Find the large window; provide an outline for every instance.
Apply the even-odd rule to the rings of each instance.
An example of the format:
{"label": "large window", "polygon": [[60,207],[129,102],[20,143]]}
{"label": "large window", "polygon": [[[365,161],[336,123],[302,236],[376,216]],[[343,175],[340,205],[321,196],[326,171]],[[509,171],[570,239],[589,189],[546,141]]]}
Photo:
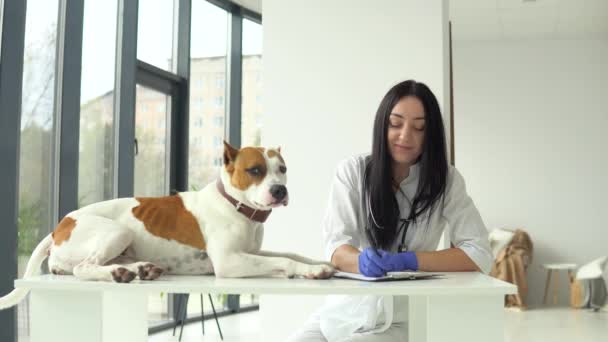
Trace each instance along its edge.
{"label": "large window", "polygon": [[101,2],[96,0],[86,0],[84,8],[81,97],[79,150],[78,205],[80,207],[96,202],[112,198],[113,164],[113,121],[115,52],[117,0],[110,0]]}
{"label": "large window", "polygon": [[[242,43],[243,49],[239,50],[241,33],[229,29],[238,28],[243,15],[255,15],[229,1],[183,0],[95,1],[27,0],[27,6],[13,6],[21,11],[26,10],[24,38],[19,31],[24,19],[4,20],[6,1],[0,0],[0,26],[11,23],[11,28],[4,31],[4,42],[24,42],[24,55],[8,43],[0,54],[19,57],[7,60],[15,74],[3,73],[1,93],[3,97],[12,84],[21,82],[22,96],[6,96],[6,108],[13,111],[21,105],[21,122],[13,122],[20,130],[4,127],[16,135],[3,134],[7,142],[19,148],[19,174],[18,192],[8,190],[7,199],[18,202],[18,223],[14,226],[14,217],[0,217],[10,225],[5,231],[0,230],[0,239],[11,242],[17,232],[18,244],[8,243],[7,254],[18,253],[18,276],[22,276],[31,253],[40,240],[53,229],[61,215],[74,209],[119,196],[163,196],[171,190],[198,190],[215,179],[222,164],[223,142],[226,138],[226,128],[230,123],[230,134],[239,133],[244,145],[260,144],[262,111],[261,76],[261,25],[248,20],[243,21]],[[149,318],[157,330],[166,326],[174,316],[171,294],[152,294],[149,298]],[[18,306],[18,336],[21,341],[28,341],[29,305],[27,299]],[[234,311],[238,306],[237,296],[218,295],[213,298],[220,312],[224,306]],[[242,72],[226,58],[231,51],[242,56]],[[187,171],[180,153],[187,143],[189,150]],[[240,87],[242,94],[242,114],[234,104]],[[256,296],[241,297],[243,304],[256,304]],[[13,275],[0,273],[3,284],[13,281]],[[193,301],[189,311],[199,313],[199,301]],[[242,133],[233,123],[241,113]],[[1,325],[2,331],[12,331],[12,321]],[[82,51],[76,40],[82,26]],[[80,57],[82,64],[80,70],[73,67]],[[183,39],[189,32],[190,41]]]}
{"label": "large window", "polygon": [[241,140],[243,146],[253,145],[254,146],[259,146],[261,142],[262,124],[263,115],[262,96],[262,26],[249,20],[243,20],[242,79],[242,105]]}
{"label": "large window", "polygon": [[200,189],[216,177],[218,168],[217,160],[221,160],[223,149],[222,142],[225,136],[226,59],[227,47],[227,34],[228,13],[224,10],[217,7],[205,1],[192,1],[191,41],[190,90],[189,163],[189,185],[191,190]]}
{"label": "large window", "polygon": [[[41,239],[48,233],[52,226],[52,171],[54,111],[54,94],[57,35],[58,0],[30,0],[27,7],[24,52],[22,99],[19,183],[18,240],[18,276],[22,276],[32,251]],[[20,303],[18,309],[18,332],[19,340],[26,340],[29,335],[29,300]]]}

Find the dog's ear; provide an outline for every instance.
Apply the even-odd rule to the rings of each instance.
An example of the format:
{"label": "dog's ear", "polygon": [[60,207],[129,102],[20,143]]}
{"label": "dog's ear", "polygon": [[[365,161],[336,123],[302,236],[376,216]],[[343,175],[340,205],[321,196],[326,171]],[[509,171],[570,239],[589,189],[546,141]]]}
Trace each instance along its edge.
{"label": "dog's ear", "polygon": [[229,164],[234,162],[238,153],[238,149],[236,149],[229,144],[228,142],[224,141],[224,153],[223,157],[224,161],[224,165],[229,165]]}
{"label": "dog's ear", "polygon": [[281,146],[278,146],[277,149],[277,150],[280,155],[281,151]]}

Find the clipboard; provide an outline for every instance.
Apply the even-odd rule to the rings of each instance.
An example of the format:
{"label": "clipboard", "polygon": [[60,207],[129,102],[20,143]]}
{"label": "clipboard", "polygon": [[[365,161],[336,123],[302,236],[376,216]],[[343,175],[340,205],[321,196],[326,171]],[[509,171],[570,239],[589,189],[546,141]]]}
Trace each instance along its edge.
{"label": "clipboard", "polygon": [[443,273],[428,272],[414,271],[410,271],[388,272],[385,276],[377,277],[369,277],[358,273],[340,272],[341,271],[334,273],[333,277],[348,279],[366,281],[383,281],[406,280],[410,280],[423,279],[434,278],[443,276]]}

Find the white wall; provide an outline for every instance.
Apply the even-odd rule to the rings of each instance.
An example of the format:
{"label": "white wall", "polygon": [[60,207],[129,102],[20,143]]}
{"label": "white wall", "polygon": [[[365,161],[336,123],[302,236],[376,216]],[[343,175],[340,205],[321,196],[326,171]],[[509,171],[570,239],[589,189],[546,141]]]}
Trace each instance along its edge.
{"label": "white wall", "polygon": [[[446,45],[447,1],[386,0],[380,5],[378,1],[316,0],[298,1],[264,0],[264,66],[263,70],[265,121],[262,128],[263,146],[281,145],[288,169],[290,200],[289,207],[276,209],[266,225],[264,248],[282,251],[291,251],[317,258],[323,258],[320,223],[325,208],[330,183],[337,162],[354,154],[370,151],[374,114],[381,99],[391,86],[400,81],[412,78],[425,82],[435,92],[441,104],[447,96]],[[322,297],[263,296],[261,300],[263,341],[279,341],[304,322],[312,310],[322,304]]]}
{"label": "white wall", "polygon": [[[608,253],[608,227],[606,194],[608,190],[608,137],[608,40],[583,41],[528,41],[516,42],[454,43],[455,155],[456,165],[463,173],[470,193],[477,205],[488,228],[505,227],[519,227],[529,231],[535,247],[533,264],[529,272],[530,289],[529,298],[533,306],[542,301],[546,274],[539,265],[551,262],[574,262],[580,265]],[[567,303],[566,275],[562,274],[560,280],[560,299],[563,306]]]}

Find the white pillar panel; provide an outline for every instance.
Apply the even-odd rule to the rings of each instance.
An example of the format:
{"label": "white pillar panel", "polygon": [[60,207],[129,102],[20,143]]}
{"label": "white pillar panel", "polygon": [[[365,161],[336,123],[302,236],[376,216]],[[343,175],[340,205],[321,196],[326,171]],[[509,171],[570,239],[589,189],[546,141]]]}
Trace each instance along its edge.
{"label": "white pillar panel", "polygon": [[[264,28],[264,60],[263,73],[264,91],[262,133],[262,144],[266,146],[280,146],[288,168],[289,207],[275,209],[265,226],[264,249],[295,252],[314,258],[323,258],[323,244],[320,224],[325,209],[331,180],[338,162],[353,155],[370,151],[373,121],[379,102],[392,85],[407,79],[413,79],[427,84],[436,95],[443,111],[447,134],[449,124],[448,19],[447,1],[387,0],[383,1],[315,0],[300,1],[263,0]],[[271,340],[281,340],[304,323],[305,318],[324,302],[322,297],[308,297],[288,296],[274,297],[262,296],[261,301],[261,321],[265,334],[271,334]]]}

